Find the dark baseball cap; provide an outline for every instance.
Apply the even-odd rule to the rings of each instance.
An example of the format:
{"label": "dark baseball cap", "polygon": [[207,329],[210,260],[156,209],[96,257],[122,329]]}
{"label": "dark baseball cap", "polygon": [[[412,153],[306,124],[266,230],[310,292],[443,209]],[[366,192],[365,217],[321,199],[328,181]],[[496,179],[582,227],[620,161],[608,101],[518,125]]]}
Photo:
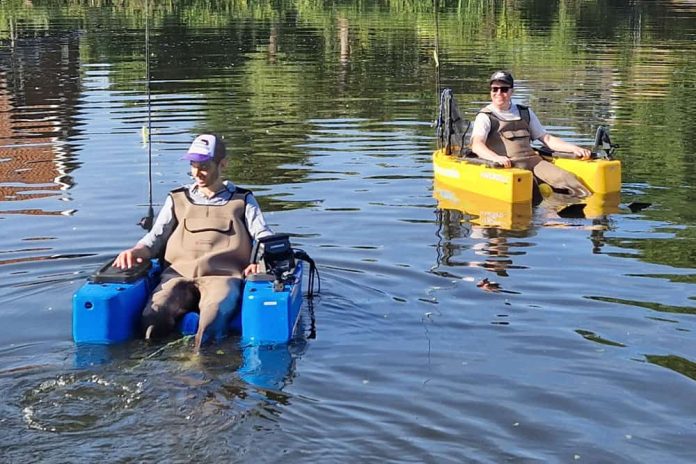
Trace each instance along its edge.
{"label": "dark baseball cap", "polygon": [[514,80],[512,75],[506,71],[501,70],[494,72],[491,76],[489,80],[489,84],[495,81],[503,82],[507,84],[511,87],[515,86],[514,85]]}

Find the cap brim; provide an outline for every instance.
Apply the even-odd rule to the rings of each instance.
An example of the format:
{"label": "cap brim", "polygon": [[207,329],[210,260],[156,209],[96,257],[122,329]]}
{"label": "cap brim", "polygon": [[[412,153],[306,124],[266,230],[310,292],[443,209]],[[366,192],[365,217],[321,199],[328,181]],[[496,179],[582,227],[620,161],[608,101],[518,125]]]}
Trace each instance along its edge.
{"label": "cap brim", "polygon": [[212,159],[212,157],[208,155],[199,154],[195,153],[188,153],[181,159],[198,162],[203,162],[208,161]]}

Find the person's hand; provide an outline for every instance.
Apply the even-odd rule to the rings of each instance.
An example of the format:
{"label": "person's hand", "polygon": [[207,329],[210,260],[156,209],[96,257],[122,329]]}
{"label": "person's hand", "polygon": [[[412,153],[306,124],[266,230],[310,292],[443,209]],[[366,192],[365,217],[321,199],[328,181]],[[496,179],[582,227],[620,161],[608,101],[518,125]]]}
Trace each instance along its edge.
{"label": "person's hand", "polygon": [[580,159],[584,160],[588,160],[591,158],[592,154],[590,150],[582,147],[577,146],[573,149],[573,153]]}
{"label": "person's hand", "polygon": [[122,252],[117,256],[112,265],[113,266],[122,269],[129,269],[138,263],[142,263],[144,259],[148,259],[150,257],[150,253],[148,249],[144,247],[136,247],[129,249]]}
{"label": "person's hand", "polygon": [[498,164],[505,168],[509,168],[513,165],[511,159],[506,156],[503,156],[497,155],[493,162]]}
{"label": "person's hand", "polygon": [[251,264],[250,264],[244,269],[243,274],[245,276],[252,274],[259,273],[259,264],[257,263],[253,263]]}

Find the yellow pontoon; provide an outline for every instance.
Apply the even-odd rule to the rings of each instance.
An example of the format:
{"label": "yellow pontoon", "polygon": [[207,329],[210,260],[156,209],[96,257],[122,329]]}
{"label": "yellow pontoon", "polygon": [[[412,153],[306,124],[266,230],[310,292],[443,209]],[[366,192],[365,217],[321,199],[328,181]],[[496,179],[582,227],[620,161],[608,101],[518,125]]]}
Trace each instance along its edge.
{"label": "yellow pontoon", "polygon": [[[514,168],[496,168],[476,158],[465,158],[445,154],[445,149],[438,149],[433,154],[433,168],[436,181],[456,189],[470,191],[483,196],[510,203],[527,203],[532,201],[533,176],[530,171]],[[607,194],[619,192],[621,187],[621,161],[604,159],[583,160],[551,157],[554,164],[576,175],[585,186],[593,193]]]}
{"label": "yellow pontoon", "polygon": [[[470,123],[461,117],[452,93],[451,89],[444,89],[441,96],[440,113],[437,122],[438,150],[433,153],[433,166],[435,181],[454,189],[472,192],[478,195],[509,203],[528,203],[532,201],[534,183],[531,171],[514,168],[494,168],[494,163],[478,158],[468,149],[467,133]],[[621,161],[611,159],[616,146],[611,143],[608,132],[603,126],[598,126],[593,150],[593,160],[579,160],[571,153],[555,153],[545,147],[536,150],[540,154],[559,167],[576,175],[592,194],[609,194],[621,192]]]}

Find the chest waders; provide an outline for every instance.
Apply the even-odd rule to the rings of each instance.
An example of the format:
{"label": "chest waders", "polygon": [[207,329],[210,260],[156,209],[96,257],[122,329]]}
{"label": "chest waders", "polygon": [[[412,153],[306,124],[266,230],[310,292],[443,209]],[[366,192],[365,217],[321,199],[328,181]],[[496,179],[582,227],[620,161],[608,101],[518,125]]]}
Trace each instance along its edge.
{"label": "chest waders", "polygon": [[564,170],[545,160],[531,148],[530,115],[528,106],[517,105],[521,118],[509,121],[500,119],[487,107],[480,111],[489,116],[491,127],[486,142],[487,146],[497,154],[511,159],[514,167],[532,171],[536,179],[548,184],[555,190],[567,191],[571,194],[580,197],[586,197],[591,193],[577,178],[574,174]]}
{"label": "chest waders", "polygon": [[245,198],[249,191],[237,188],[228,202],[223,205],[196,205],[189,199],[187,189],[176,189],[171,194],[174,205],[174,213],[178,223],[167,243],[164,259],[172,269],[185,278],[195,278],[203,276],[231,276],[241,278],[244,268],[249,264],[252,240],[245,224]]}

